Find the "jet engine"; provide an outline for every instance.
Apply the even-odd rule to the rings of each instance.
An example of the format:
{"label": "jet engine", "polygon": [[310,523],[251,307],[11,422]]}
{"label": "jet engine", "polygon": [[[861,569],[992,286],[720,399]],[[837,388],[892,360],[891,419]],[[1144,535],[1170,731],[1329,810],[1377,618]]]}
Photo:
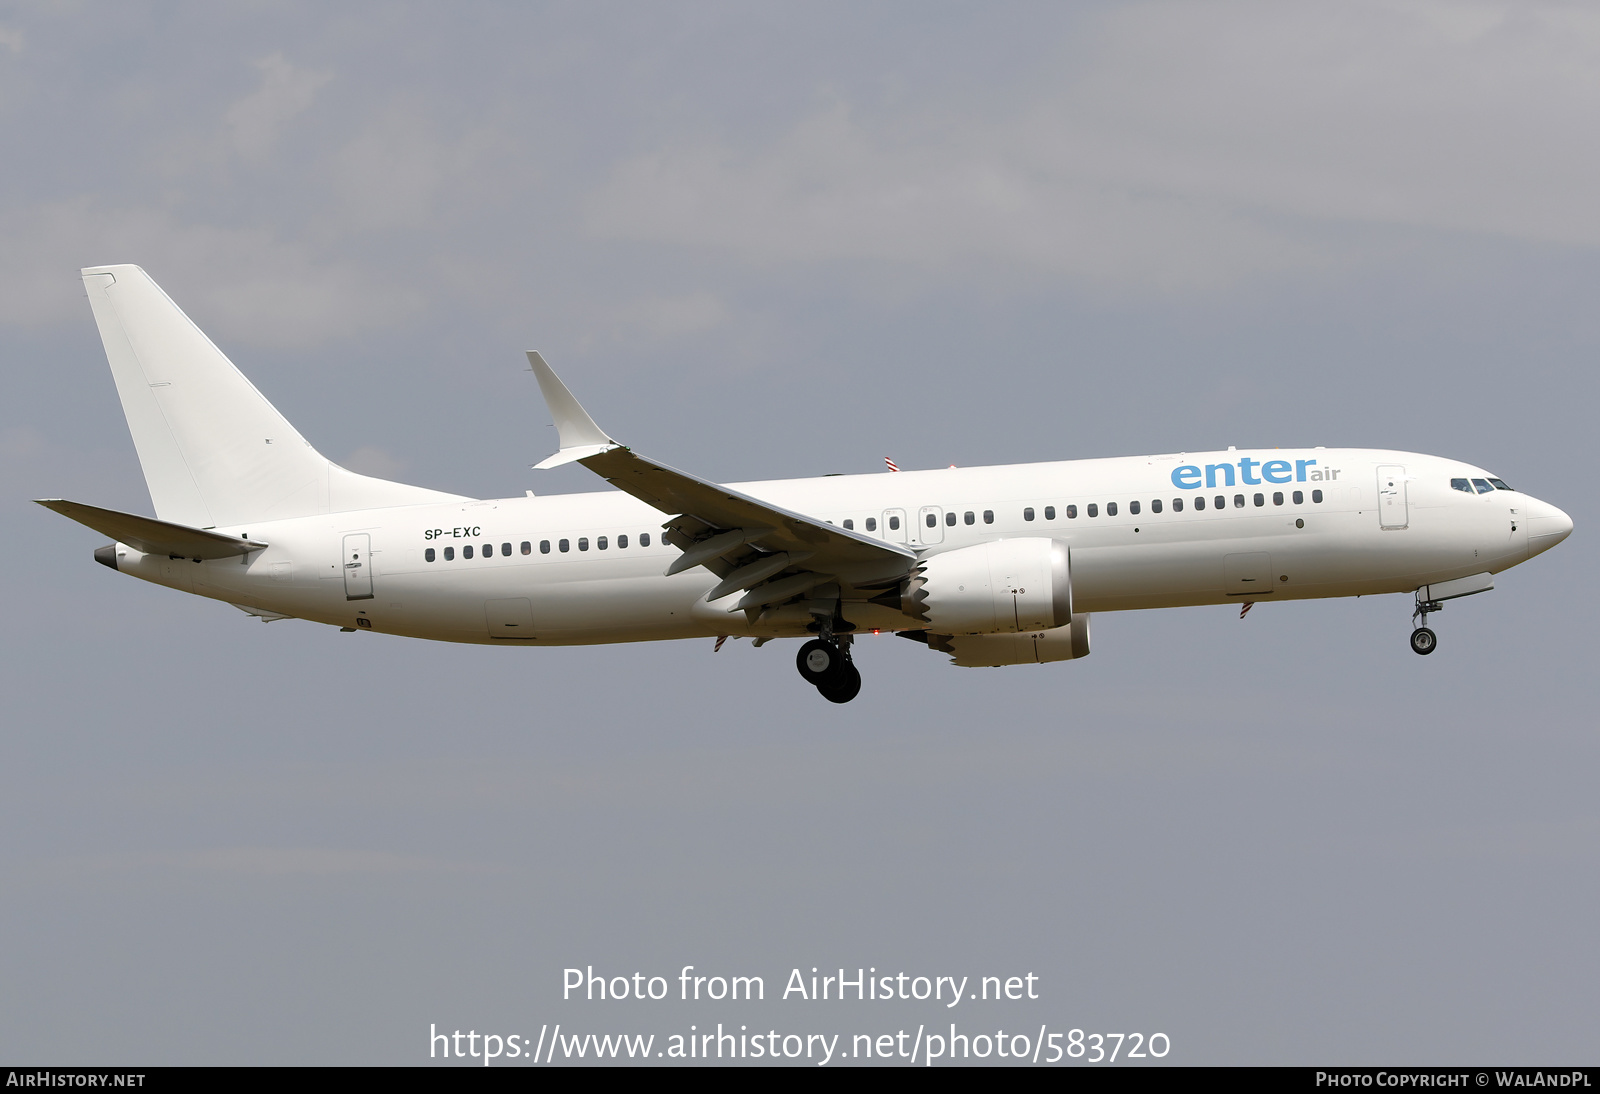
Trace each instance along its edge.
{"label": "jet engine", "polygon": [[993,541],[938,554],[922,560],[908,580],[901,601],[902,611],[925,622],[929,635],[984,635],[1050,631],[1073,622],[1069,551],[1066,542],[1044,538],[1021,538]]}
{"label": "jet engine", "polygon": [[1089,614],[1079,612],[1068,625],[1047,630],[1009,634],[950,636],[930,634],[928,640],[929,647],[952,655],[951,664],[964,667],[987,667],[1054,662],[1087,656],[1089,652]]}

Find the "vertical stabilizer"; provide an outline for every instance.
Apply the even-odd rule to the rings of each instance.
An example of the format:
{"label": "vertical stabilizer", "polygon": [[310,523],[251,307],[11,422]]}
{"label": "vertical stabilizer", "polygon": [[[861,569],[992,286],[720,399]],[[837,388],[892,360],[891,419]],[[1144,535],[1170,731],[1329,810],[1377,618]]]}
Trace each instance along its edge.
{"label": "vertical stabilizer", "polygon": [[322,457],[139,266],[117,265],[83,269],[82,276],[157,515],[164,520],[204,529],[357,509],[450,500],[453,495],[354,474]]}

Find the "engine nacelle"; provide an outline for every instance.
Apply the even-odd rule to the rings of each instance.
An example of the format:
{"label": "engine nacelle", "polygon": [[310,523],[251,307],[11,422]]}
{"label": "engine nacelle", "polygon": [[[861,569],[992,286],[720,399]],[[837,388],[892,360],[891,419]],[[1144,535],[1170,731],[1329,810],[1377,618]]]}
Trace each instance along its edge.
{"label": "engine nacelle", "polygon": [[1069,625],[1073,619],[1069,551],[1065,542],[1044,538],[1019,538],[993,541],[924,558],[913,573],[902,596],[902,610],[926,623],[928,633],[952,636],[1006,634],[1051,630]]}
{"label": "engine nacelle", "polygon": [[1089,652],[1089,614],[1079,613],[1069,625],[1048,630],[1021,633],[956,636],[929,635],[929,647],[952,654],[952,664],[964,667],[987,667],[1054,662],[1087,656]]}

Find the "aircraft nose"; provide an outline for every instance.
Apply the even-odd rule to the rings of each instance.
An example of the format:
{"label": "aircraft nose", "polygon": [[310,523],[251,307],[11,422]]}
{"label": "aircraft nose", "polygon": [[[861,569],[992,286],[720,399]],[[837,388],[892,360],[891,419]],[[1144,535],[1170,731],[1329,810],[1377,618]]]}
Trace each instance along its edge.
{"label": "aircraft nose", "polygon": [[1573,522],[1568,514],[1556,507],[1531,498],[1528,508],[1528,541],[1530,557],[1547,550],[1564,540],[1573,531]]}

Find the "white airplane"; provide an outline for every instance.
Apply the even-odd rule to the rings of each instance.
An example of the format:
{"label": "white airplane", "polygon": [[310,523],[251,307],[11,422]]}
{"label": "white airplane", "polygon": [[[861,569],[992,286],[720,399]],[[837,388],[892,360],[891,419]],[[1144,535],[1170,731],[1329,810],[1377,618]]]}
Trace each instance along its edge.
{"label": "white airplane", "polygon": [[266,621],[294,617],[357,630],[455,642],[560,645],[729,636],[803,639],[796,666],[827,700],[847,703],[861,689],[851,639],[865,629],[915,638],[964,667],[1068,661],[1088,654],[1091,612],[1414,592],[1412,650],[1428,655],[1437,644],[1426,618],[1447,600],[1493,589],[1493,575],[1557,545],[1573,528],[1566,512],[1513,489],[1482,468],[1434,456],[1378,449],[1273,449],[1162,455],[717,485],[640,456],[602,431],[536,351],[527,355],[559,433],[560,450],[537,468],[578,461],[618,489],[600,493],[480,500],[355,474],[321,457],[138,266],[85,268],[82,274],[158,519],[56,499],[38,502],[116,540],[94,552],[96,560],[125,574],[231,604]]}

